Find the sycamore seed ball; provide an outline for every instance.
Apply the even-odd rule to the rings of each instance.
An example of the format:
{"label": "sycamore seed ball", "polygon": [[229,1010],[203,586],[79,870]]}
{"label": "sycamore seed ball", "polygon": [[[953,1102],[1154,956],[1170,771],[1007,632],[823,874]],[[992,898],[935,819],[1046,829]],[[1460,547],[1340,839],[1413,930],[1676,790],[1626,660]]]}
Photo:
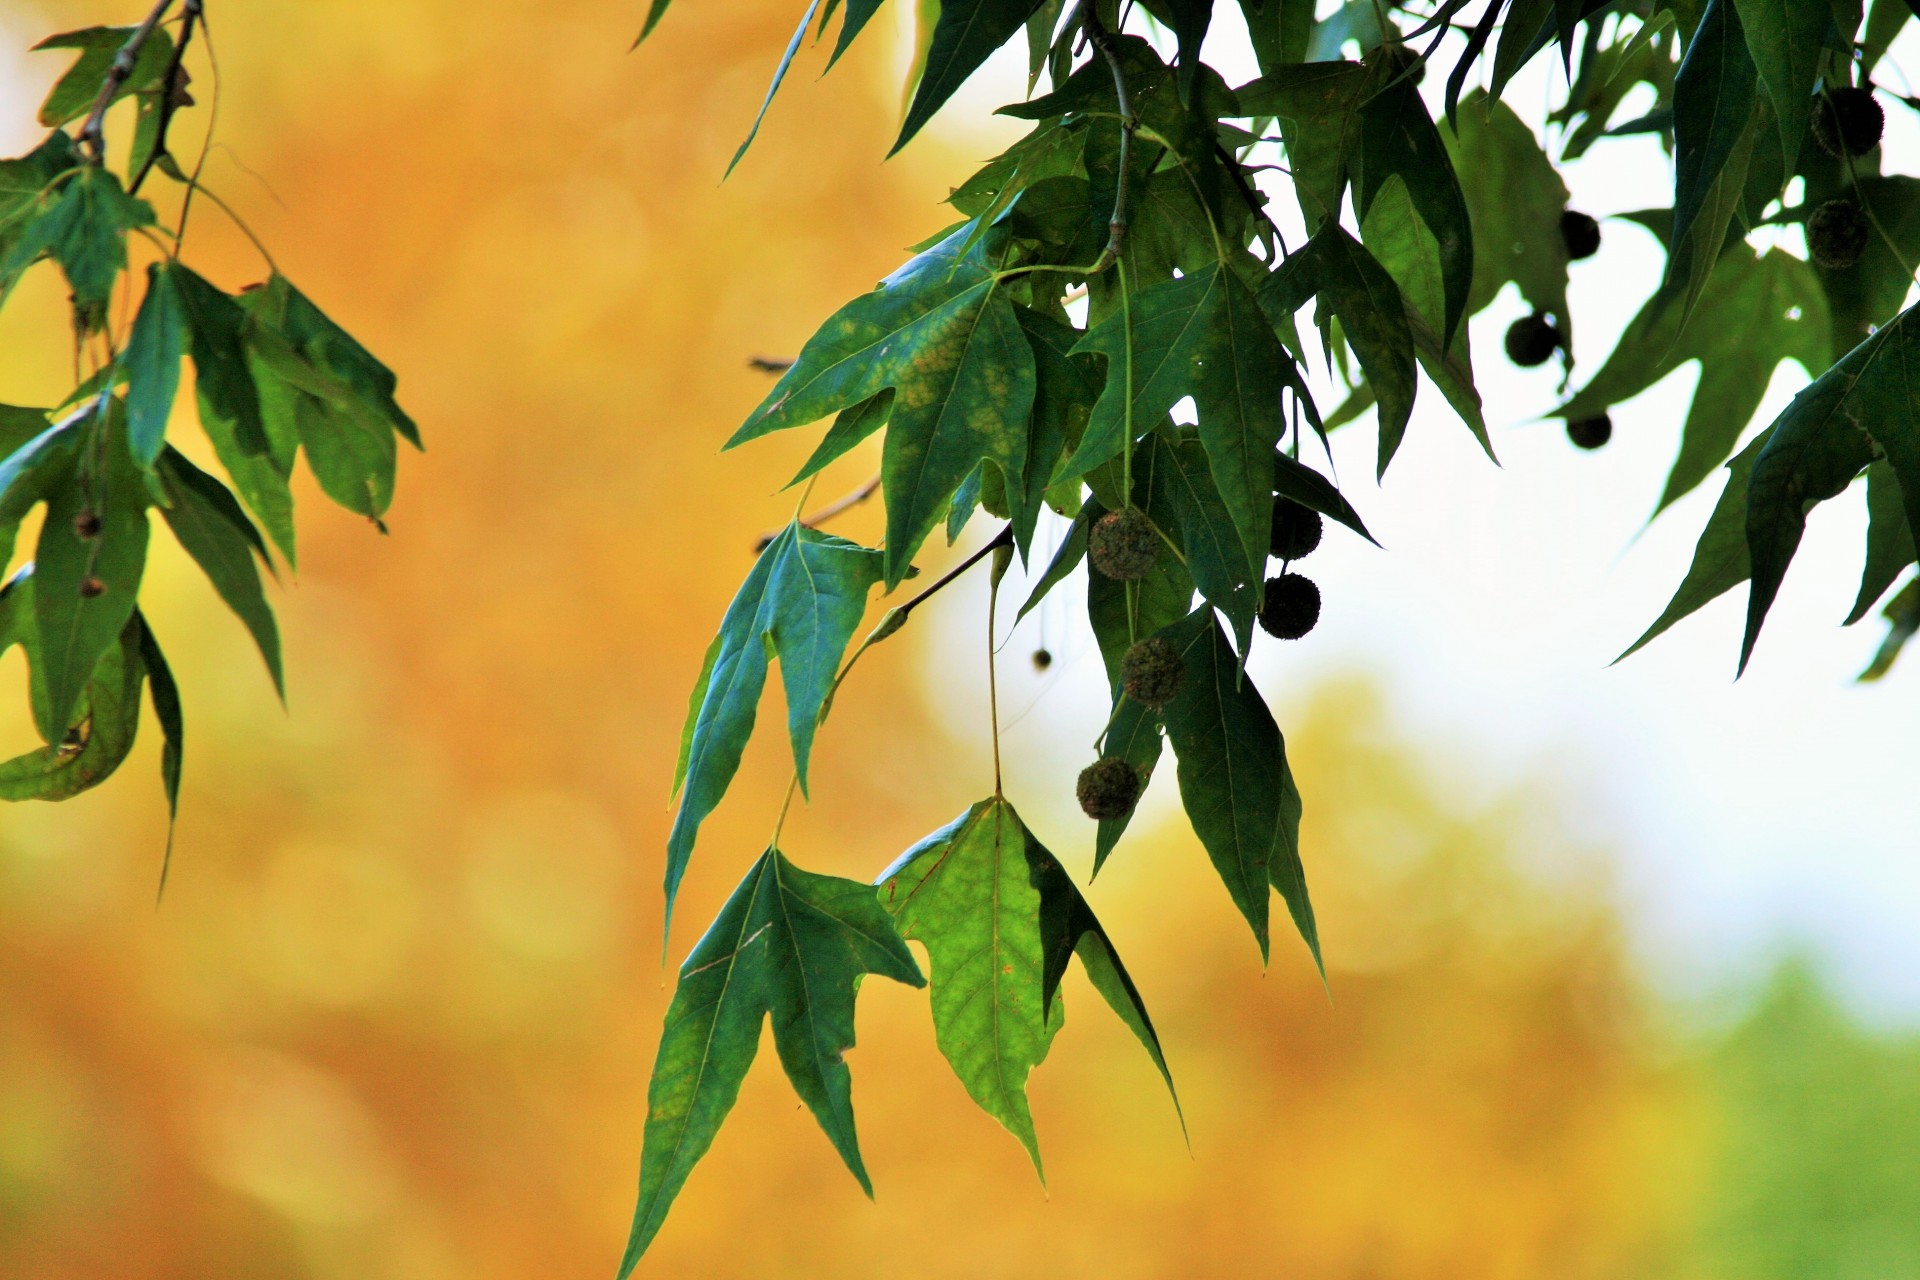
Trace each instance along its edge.
{"label": "sycamore seed ball", "polygon": [[1276,496],[1272,514],[1270,555],[1285,562],[1303,558],[1317,548],[1323,536],[1324,522],[1320,513],[1290,499]]}
{"label": "sycamore seed ball", "polygon": [[1317,623],[1321,609],[1321,595],[1316,583],[1300,574],[1286,573],[1267,581],[1262,605],[1258,613],[1258,620],[1262,628],[1276,638],[1288,640],[1299,639],[1311,631]]}
{"label": "sycamore seed ball", "polygon": [[1032,663],[1036,671],[1044,672],[1052,665],[1053,657],[1050,651],[1044,647],[1039,647],[1034,650],[1031,657]]}
{"label": "sycamore seed ball", "polygon": [[1870,90],[1857,87],[1844,87],[1822,96],[1816,104],[1812,124],[1812,133],[1817,145],[1831,157],[1863,156],[1879,145],[1884,131],[1884,112]]}
{"label": "sycamore seed ball", "polygon": [[1132,506],[1104,515],[1094,524],[1089,541],[1089,558],[1096,570],[1109,578],[1124,581],[1140,580],[1153,570],[1158,557],[1159,536],[1148,516],[1138,508]]}
{"label": "sycamore seed ball", "polygon": [[1505,337],[1505,349],[1510,360],[1520,367],[1535,367],[1545,363],[1562,344],[1562,334],[1542,313],[1537,312],[1512,323]]}
{"label": "sycamore seed ball", "polygon": [[1601,242],[1601,232],[1599,222],[1589,215],[1575,210],[1566,210],[1560,220],[1560,231],[1568,257],[1573,260],[1580,260],[1592,257],[1597,251]]}
{"label": "sycamore seed ball", "polygon": [[1157,635],[1135,643],[1123,655],[1120,668],[1123,691],[1129,698],[1156,711],[1167,705],[1178,694],[1183,674],[1180,654],[1175,644]]}
{"label": "sycamore seed ball", "polygon": [[1596,450],[1607,444],[1611,437],[1612,425],[1609,415],[1603,413],[1592,417],[1569,420],[1566,426],[1568,436],[1572,443],[1583,450]]}
{"label": "sycamore seed ball", "polygon": [[1083,811],[1091,818],[1102,821],[1121,818],[1130,813],[1139,797],[1141,786],[1139,775],[1134,766],[1119,757],[1104,757],[1083,770],[1078,777],[1076,794]]}
{"label": "sycamore seed ball", "polygon": [[1850,199],[1836,199],[1825,202],[1816,209],[1807,222],[1806,233],[1810,255],[1816,264],[1829,270],[1846,270],[1858,262],[1869,242],[1872,228],[1864,211]]}

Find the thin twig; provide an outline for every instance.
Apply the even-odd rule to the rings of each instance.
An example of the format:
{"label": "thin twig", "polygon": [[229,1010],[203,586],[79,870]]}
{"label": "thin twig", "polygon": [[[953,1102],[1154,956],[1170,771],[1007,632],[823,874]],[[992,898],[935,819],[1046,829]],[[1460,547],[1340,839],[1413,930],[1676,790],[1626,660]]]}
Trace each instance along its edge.
{"label": "thin twig", "polygon": [[171,7],[174,0],[158,0],[155,6],[135,29],[114,57],[101,88],[79,132],[79,139],[90,153],[93,163],[101,164],[105,157],[104,126],[105,113],[134,71],[140,51]]}
{"label": "thin twig", "polygon": [[774,358],[755,356],[748,359],[748,367],[756,371],[769,374],[782,374],[794,366],[795,360],[791,359]]}
{"label": "thin twig", "polygon": [[[799,519],[797,523],[806,528],[816,528],[823,523],[868,500],[878,491],[882,478],[877,475],[849,494],[814,512]],[[756,554],[765,550],[782,530],[775,530],[761,534],[756,541],[754,549]]]}
{"label": "thin twig", "polygon": [[178,100],[184,95],[183,60],[197,25],[203,17],[202,0],[184,0],[181,30],[162,80],[158,124],[153,145],[128,187],[129,194],[137,194],[148,175],[160,158],[167,154],[168,133],[174,116],[182,103]]}

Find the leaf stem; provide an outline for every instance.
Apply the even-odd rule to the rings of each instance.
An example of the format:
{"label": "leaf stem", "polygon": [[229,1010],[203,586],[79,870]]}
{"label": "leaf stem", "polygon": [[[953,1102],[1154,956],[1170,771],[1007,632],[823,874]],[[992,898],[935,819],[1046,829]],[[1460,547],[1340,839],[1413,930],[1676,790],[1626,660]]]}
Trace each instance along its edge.
{"label": "leaf stem", "polygon": [[[872,498],[880,487],[881,477],[877,475],[857,489],[843,497],[803,517],[796,509],[795,522],[806,528],[814,528]],[[785,526],[780,529],[762,533],[753,546],[756,553],[764,550]],[[806,502],[803,494],[801,506]],[[811,482],[807,491],[811,492]]]}

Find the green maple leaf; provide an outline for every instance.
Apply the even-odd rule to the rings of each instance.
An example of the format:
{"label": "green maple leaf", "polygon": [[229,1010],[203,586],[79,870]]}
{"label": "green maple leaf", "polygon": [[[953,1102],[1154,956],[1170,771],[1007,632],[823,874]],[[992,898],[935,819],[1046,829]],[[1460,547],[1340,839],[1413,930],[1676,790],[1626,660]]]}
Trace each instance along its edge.
{"label": "green maple leaf", "polygon": [[[907,576],[912,555],[947,512],[953,494],[984,461],[999,470],[1018,524],[1026,520],[1023,479],[1036,381],[1033,352],[1008,297],[997,291],[988,253],[995,236],[962,253],[964,227],[902,267],[872,292],[844,306],[820,328],[762,404],[726,444],[730,448],[776,431],[808,424],[893,391],[882,460],[882,489],[887,510],[886,581],[890,588]],[[833,459],[816,454],[807,466],[816,470]],[[858,441],[848,431],[842,449]]]}
{"label": "green maple leaf", "polygon": [[[1466,98],[1454,129],[1441,131],[1462,186],[1472,226],[1473,274],[1465,311],[1472,316],[1488,305],[1506,282],[1512,280],[1534,308],[1556,316],[1565,332],[1570,319],[1567,301],[1568,259],[1559,223],[1569,201],[1566,186],[1530,129],[1508,106],[1477,92]],[[1441,326],[1438,316],[1420,312],[1437,331]]]}
{"label": "green maple leaf", "polygon": [[1655,296],[1628,325],[1600,371],[1554,415],[1570,420],[1595,416],[1649,388],[1686,363],[1699,361],[1700,377],[1683,427],[1680,449],[1655,513],[1696,487],[1729,456],[1760,405],[1776,364],[1794,359],[1812,374],[1825,369],[1829,343],[1828,309],[1815,273],[1804,261],[1776,249],[1757,256],[1744,244],[1731,245],[1712,271],[1690,315],[1667,298]]}
{"label": "green maple leaf", "polygon": [[778,655],[788,707],[788,727],[799,785],[805,792],[810,751],[819,718],[851,635],[864,613],[867,593],[880,576],[880,552],[792,523],[765,548],[725,614],[691,698],[673,789],[681,799],[669,837],[666,884],[668,918],[702,821],[716,807],[731,782],[752,729],[771,658]]}
{"label": "green maple leaf", "polygon": [[639,1193],[630,1240],[618,1274],[627,1277],[646,1250],[695,1164],[704,1155],[733,1104],[757,1050],[764,1020],[771,1014],[775,1047],[788,1077],[864,1190],[873,1192],[858,1147],[845,1052],[855,1044],[854,1003],[862,976],[876,973],[915,987],[927,984],[870,885],[804,871],[771,847],[755,863],[682,966],[650,1082]]}
{"label": "green maple leaf", "polygon": [[1025,1087],[1029,1073],[1043,1060],[1065,1016],[1056,991],[1070,955],[1078,955],[1094,987],[1135,1034],[1172,1087],[1159,1043],[1138,993],[1107,937],[1071,880],[1003,798],[981,800],[952,823],[908,850],[878,878],[879,898],[905,938],[923,943],[928,951],[936,1042],[972,1098],[1019,1139],[1044,1178]]}
{"label": "green maple leaf", "polygon": [[926,53],[923,70],[899,135],[889,155],[903,147],[989,57],[1023,29],[1029,18],[1040,8],[1043,0],[943,0]]}
{"label": "green maple leaf", "polygon": [[1087,333],[1077,349],[1107,357],[1106,381],[1077,450],[1063,468],[1062,476],[1080,475],[1119,455],[1128,443],[1129,423],[1136,438],[1156,426],[1182,398],[1192,396],[1198,408],[1198,437],[1205,450],[1215,489],[1239,536],[1242,553],[1253,574],[1263,570],[1270,540],[1274,448],[1286,429],[1281,398],[1284,389],[1303,395],[1294,364],[1255,297],[1234,273],[1215,262],[1189,275],[1148,286]]}

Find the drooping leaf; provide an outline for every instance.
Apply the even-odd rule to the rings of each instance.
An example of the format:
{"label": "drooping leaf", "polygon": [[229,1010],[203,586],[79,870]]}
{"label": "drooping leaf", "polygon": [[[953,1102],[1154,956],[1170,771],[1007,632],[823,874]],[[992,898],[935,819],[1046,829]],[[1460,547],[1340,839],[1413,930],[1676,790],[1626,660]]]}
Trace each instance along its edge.
{"label": "drooping leaf", "polygon": [[[129,622],[123,633],[111,641],[88,673],[67,729],[48,745],[0,763],[0,801],[69,799],[105,781],[128,756],[137,733],[140,695],[146,671],[139,654],[138,624]],[[0,590],[0,652],[15,641],[28,644],[30,662],[48,662],[49,637],[38,633],[37,602],[39,587],[33,572],[22,572]],[[23,631],[34,627],[32,641]]]}
{"label": "drooping leaf", "polygon": [[1028,308],[1018,308],[1015,313],[1032,349],[1036,376],[1036,390],[1023,486],[1025,496],[1014,525],[1016,543],[1024,559],[1056,472],[1083,434],[1101,385],[1097,362],[1086,354],[1074,354],[1082,333],[1065,322]]}
{"label": "drooping leaf", "polygon": [[820,0],[811,0],[777,65],[773,77],[745,139],[740,143],[727,167],[726,175],[730,176],[753,142],[763,121],[820,6]]}
{"label": "drooping leaf", "polygon": [[788,708],[789,735],[801,788],[806,789],[810,751],[818,720],[850,638],[864,611],[867,593],[880,576],[880,553],[793,523],[765,548],[725,614],[707,667],[693,695],[674,790],[681,798],[667,845],[666,896],[669,915],[701,823],[717,805],[732,780],[753,726],[770,659],[778,656]]}
{"label": "drooping leaf", "polygon": [[1291,499],[1343,524],[1371,542],[1377,542],[1363,524],[1358,514],[1334,485],[1317,471],[1284,454],[1276,454],[1275,490],[1278,495]]}
{"label": "drooping leaf", "polygon": [[72,456],[81,434],[78,428],[88,415],[78,412],[49,427],[41,414],[36,425],[32,416],[40,411],[9,408],[8,420],[4,422],[6,453],[0,456],[0,566],[10,561],[20,523],[35,506],[49,497],[71,474]]}
{"label": "drooping leaf", "polygon": [[150,468],[162,449],[179,382],[181,361],[185,350],[187,315],[172,274],[156,264],[148,270],[148,287],[135,320],[123,356],[128,385],[126,407],[129,437],[135,460]]}
{"label": "drooping leaf", "polygon": [[68,133],[57,131],[26,156],[0,161],[0,302],[4,302],[30,258],[11,268],[4,265],[13,260],[13,250],[33,222],[33,211],[43,198],[52,199],[58,193],[48,191],[52,183],[79,163],[79,156]]}
{"label": "drooping leaf", "polygon": [[1905,646],[1920,630],[1920,576],[1910,580],[1894,597],[1882,613],[1889,626],[1889,631],[1876,655],[1858,678],[1862,682],[1878,681],[1889,671]]}
{"label": "drooping leaf", "polygon": [[279,637],[275,616],[265,598],[256,556],[264,563],[266,551],[260,535],[229,490],[218,480],[195,466],[176,450],[169,449],[159,457],[158,480],[169,502],[160,511],[179,542],[205,573],[219,595],[250,632],[283,701],[285,693]]}
{"label": "drooping leaf", "polygon": [[1027,1075],[1043,1060],[1065,1016],[1056,991],[1069,954],[1079,954],[1097,990],[1142,1042],[1172,1089],[1160,1048],[1136,989],[1083,897],[1004,798],[979,801],[955,821],[908,850],[877,878],[879,899],[907,939],[921,942],[928,950],[936,1041],[971,1097],[1020,1140],[1044,1178],[1026,1092]]}
{"label": "drooping leaf", "polygon": [[1866,559],[1860,588],[1854,605],[1845,621],[1850,626],[1862,619],[1885,594],[1899,575],[1916,562],[1916,545],[1909,523],[1903,494],[1892,465],[1880,459],[1867,468],[1867,499],[1869,518]]}
{"label": "drooping leaf", "polygon": [[764,1022],[771,1015],[775,1046],[786,1074],[864,1190],[872,1190],[858,1147],[845,1052],[855,1044],[854,1004],[862,976],[875,973],[918,988],[926,982],[870,885],[804,871],[771,847],[757,860],[683,964],[666,1020],[649,1090],[639,1194],[631,1235],[618,1275],[628,1277],[658,1231],[671,1204],[733,1105],[758,1046]]}
{"label": "drooping leaf", "polygon": [[[1101,755],[1125,759],[1141,775],[1143,791],[1162,754],[1163,728],[1160,714],[1116,692],[1114,708],[1102,742]],[[1119,817],[1099,820],[1097,827],[1093,872],[1096,877],[1132,821],[1137,806]]]}
{"label": "drooping leaf", "polygon": [[1316,316],[1324,331],[1332,319],[1337,318],[1347,342],[1351,345],[1381,406],[1378,471],[1382,475],[1404,435],[1416,393],[1415,347],[1400,289],[1369,251],[1337,224],[1329,224],[1303,248],[1285,260],[1271,278],[1268,288],[1286,311],[1295,309],[1309,296],[1316,298]]}
{"label": "drooping leaf", "polygon": [[1753,145],[1750,127],[1754,112],[1757,76],[1733,0],[1710,0],[1677,72],[1674,91],[1675,149],[1675,188],[1669,283],[1694,296],[1716,259],[1745,177],[1745,167]]}
{"label": "drooping leaf", "polygon": [[1240,5],[1257,61],[1263,73],[1273,71],[1283,65],[1304,63],[1314,24],[1314,5],[1312,0],[1240,0]]}
{"label": "drooping leaf", "polygon": [[905,578],[913,554],[947,510],[954,490],[985,460],[1016,481],[1008,489],[1010,497],[1025,502],[1017,481],[1023,476],[1035,382],[1033,353],[1009,300],[997,292],[987,255],[991,236],[962,257],[963,230],[909,262],[872,292],[844,306],[807,342],[798,359],[726,446],[812,422],[892,388],[894,395],[882,459],[883,493],[887,507],[886,579],[890,587]]}
{"label": "drooping leaf", "polygon": [[1163,713],[1168,739],[1176,755],[1182,800],[1192,825],[1233,900],[1253,930],[1264,961],[1268,953],[1268,885],[1280,891],[1317,964],[1322,964],[1317,929],[1299,855],[1301,800],[1288,766],[1282,734],[1209,609],[1201,609],[1163,633],[1183,654],[1183,675],[1179,692]]}
{"label": "drooping leaf", "polygon": [[126,235],[135,228],[153,225],[154,215],[150,204],[126,194],[117,177],[102,167],[89,165],[65,172],[56,183],[44,189],[28,207],[15,213],[23,223],[0,262],[0,285],[7,286],[43,255],[58,263],[69,282],[76,314],[89,329],[102,325],[114,283],[127,264]]}
{"label": "drooping leaf", "polygon": [[[1145,442],[1154,451],[1152,477],[1156,495],[1155,509],[1171,512],[1175,521],[1174,532],[1194,587],[1231,622],[1236,639],[1243,649],[1249,643],[1259,602],[1257,586],[1263,577],[1250,569],[1231,516],[1214,486],[1205,450],[1192,432],[1162,427]],[[1266,559],[1264,547],[1259,567],[1264,570]]]}
{"label": "drooping leaf", "polygon": [[163,733],[161,768],[163,788],[167,797],[169,814],[169,833],[161,880],[163,890],[170,859],[173,829],[178,813],[179,789],[183,770],[184,736],[184,721],[178,688],[163,652],[144,617],[136,611],[135,623],[138,627],[140,660],[148,680],[148,693]]}
{"label": "drooping leaf", "polygon": [[[1490,304],[1504,284],[1511,280],[1534,309],[1554,315],[1566,333],[1570,318],[1567,302],[1568,258],[1559,223],[1569,201],[1566,186],[1529,128],[1507,105],[1475,92],[1464,101],[1455,129],[1440,129],[1459,176],[1472,225],[1473,270],[1465,313],[1476,314]],[[1439,319],[1418,308],[1431,327],[1441,330]]]}
{"label": "drooping leaf", "polygon": [[1807,134],[1814,103],[1814,91],[1819,78],[1819,63],[1834,16],[1828,5],[1797,0],[1731,0],[1738,11],[1740,24],[1754,68],[1773,108],[1783,160],[1782,174],[1792,175],[1802,142]]}
{"label": "drooping leaf", "polygon": [[1294,187],[1308,231],[1317,232],[1328,219],[1338,220],[1350,162],[1358,147],[1360,112],[1370,80],[1365,68],[1354,62],[1305,62],[1272,68],[1259,79],[1234,90],[1242,112],[1249,116],[1271,116],[1279,118]]}
{"label": "drooping leaf", "polygon": [[[1815,264],[1811,267],[1826,295],[1832,314],[1832,359],[1837,360],[1900,312],[1913,279],[1906,264],[1920,261],[1920,177],[1862,175],[1847,183],[1847,195],[1869,210],[1878,226],[1857,263],[1845,269],[1831,270]],[[1892,242],[1882,238],[1880,228]]]}
{"label": "drooping leaf", "polygon": [[[78,720],[77,710],[95,667],[120,638],[132,615],[144,568],[149,534],[146,487],[128,450],[124,420],[116,410],[104,423],[89,424],[101,436],[96,449],[85,449],[76,464],[80,483],[58,485],[47,496],[47,510],[35,552],[35,619],[40,645],[41,670],[36,679],[36,719],[47,742],[53,743]],[[80,525],[96,521],[98,531],[86,537]]]}
{"label": "drooping leaf", "polygon": [[1683,319],[1681,308],[1656,295],[1627,326],[1605,363],[1590,381],[1554,414],[1569,420],[1591,417],[1641,393],[1686,363],[1699,361],[1700,377],[1683,427],[1679,453],[1655,512],[1692,490],[1729,456],[1760,405],[1777,363],[1794,359],[1812,375],[1823,370],[1827,362],[1829,323],[1826,304],[1812,269],[1802,260],[1775,249],[1758,256],[1744,244],[1730,246],[1715,266],[1690,316]]}
{"label": "drooping leaf", "polygon": [[892,152],[902,148],[977,69],[1004,44],[1019,33],[1043,0],[944,0],[934,28],[920,79]]}
{"label": "drooping leaf", "polygon": [[1741,664],[1743,670],[1802,534],[1808,507],[1842,492],[1875,457],[1877,443],[1898,476],[1906,501],[1910,527],[1920,527],[1920,431],[1913,420],[1914,388],[1920,384],[1920,321],[1910,309],[1861,345],[1796,396],[1775,423],[1757,460],[1748,492],[1747,526],[1752,582]]}

